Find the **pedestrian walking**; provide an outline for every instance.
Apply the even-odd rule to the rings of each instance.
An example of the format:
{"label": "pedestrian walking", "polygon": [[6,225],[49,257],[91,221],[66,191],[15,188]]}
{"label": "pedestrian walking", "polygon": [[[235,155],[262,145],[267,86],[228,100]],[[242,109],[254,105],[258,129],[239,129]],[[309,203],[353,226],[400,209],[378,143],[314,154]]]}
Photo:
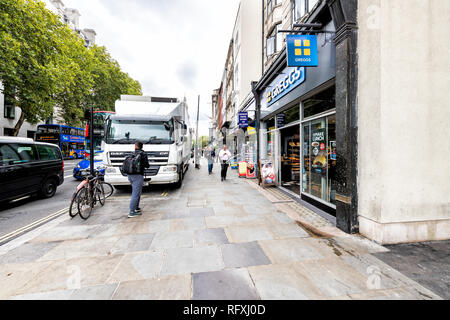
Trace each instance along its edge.
{"label": "pedestrian walking", "polygon": [[208,171],[209,175],[211,175],[213,170],[215,154],[214,148],[210,147],[206,150],[206,155],[208,162]]}
{"label": "pedestrian walking", "polygon": [[227,146],[224,144],[222,149],[219,154],[219,158],[220,160],[222,169],[221,174],[221,181],[225,181],[226,179],[229,164],[229,160],[230,160],[232,156],[230,152],[230,151],[227,150]]}
{"label": "pedestrian walking", "polygon": [[126,158],[125,163],[124,161],[123,171],[128,174],[128,179],[131,184],[132,188],[132,194],[130,202],[130,212],[128,216],[129,218],[133,218],[142,215],[142,211],[139,206],[141,197],[144,180],[145,169],[150,167],[148,158],[147,154],[143,150],[143,142],[136,142],[135,146],[135,150],[134,154]]}

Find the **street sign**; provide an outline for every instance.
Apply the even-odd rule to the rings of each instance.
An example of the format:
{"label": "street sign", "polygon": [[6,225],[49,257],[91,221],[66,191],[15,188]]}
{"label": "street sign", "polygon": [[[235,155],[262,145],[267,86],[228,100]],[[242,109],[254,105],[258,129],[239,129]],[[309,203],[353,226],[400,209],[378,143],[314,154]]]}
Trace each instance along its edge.
{"label": "street sign", "polygon": [[249,124],[248,112],[240,112],[239,115],[239,128],[247,128]]}
{"label": "street sign", "polygon": [[318,67],[318,56],[317,35],[287,35],[287,43],[288,67]]}

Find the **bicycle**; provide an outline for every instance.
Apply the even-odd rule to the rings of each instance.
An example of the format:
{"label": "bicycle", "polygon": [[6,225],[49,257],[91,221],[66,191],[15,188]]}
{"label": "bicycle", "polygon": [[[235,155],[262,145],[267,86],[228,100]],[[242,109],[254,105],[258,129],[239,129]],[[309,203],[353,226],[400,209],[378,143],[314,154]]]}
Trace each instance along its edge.
{"label": "bicycle", "polygon": [[[85,180],[78,185],[77,190],[72,196],[71,203],[69,209],[69,216],[73,218],[80,213],[80,217],[84,219],[88,219],[97,201],[103,206],[105,202],[105,199],[111,197],[114,192],[114,187],[110,184],[100,180],[99,176],[99,172],[97,169],[94,176],[87,176]],[[92,207],[93,208],[88,208],[87,204]],[[80,210],[83,208],[83,211]]]}

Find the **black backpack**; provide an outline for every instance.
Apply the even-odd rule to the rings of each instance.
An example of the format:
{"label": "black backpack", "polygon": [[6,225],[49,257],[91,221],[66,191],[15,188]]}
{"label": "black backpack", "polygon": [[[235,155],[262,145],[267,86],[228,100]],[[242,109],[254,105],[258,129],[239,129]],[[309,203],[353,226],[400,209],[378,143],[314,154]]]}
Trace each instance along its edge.
{"label": "black backpack", "polygon": [[127,156],[122,166],[122,172],[129,175],[136,174],[140,174],[141,172],[141,153],[137,153]]}

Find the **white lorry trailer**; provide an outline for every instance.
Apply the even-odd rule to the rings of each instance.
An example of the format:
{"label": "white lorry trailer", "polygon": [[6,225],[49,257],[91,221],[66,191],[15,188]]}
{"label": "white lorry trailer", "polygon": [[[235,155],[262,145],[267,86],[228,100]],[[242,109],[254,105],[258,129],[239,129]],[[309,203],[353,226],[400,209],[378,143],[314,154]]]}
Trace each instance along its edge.
{"label": "white lorry trailer", "polygon": [[156,184],[173,184],[181,188],[185,172],[188,170],[191,157],[192,136],[189,127],[188,107],[185,100],[181,101],[175,98],[162,98],[142,96],[121,96],[120,100],[116,101],[116,114],[108,118],[105,128],[105,133],[103,161],[106,167],[105,174],[105,181],[115,186],[130,185],[127,176],[121,172],[121,167],[126,157],[134,152],[134,146],[137,141],[141,141],[144,145],[144,150],[148,155],[150,166],[145,173],[145,185]]}

